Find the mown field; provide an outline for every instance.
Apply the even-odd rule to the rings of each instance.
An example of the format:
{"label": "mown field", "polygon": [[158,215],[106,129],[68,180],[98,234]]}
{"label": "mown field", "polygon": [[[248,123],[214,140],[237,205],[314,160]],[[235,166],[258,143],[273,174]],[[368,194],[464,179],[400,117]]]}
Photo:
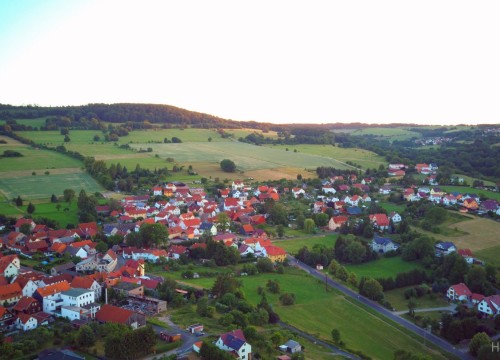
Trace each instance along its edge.
{"label": "mown field", "polygon": [[419,263],[403,261],[398,255],[397,257],[385,258],[383,257],[377,260],[366,263],[351,265],[346,265],[347,270],[356,274],[359,278],[364,276],[374,278],[380,278],[395,277],[399,273],[406,272],[422,267]]}
{"label": "mown field", "polygon": [[[420,228],[413,228],[417,231],[435,238],[440,241],[451,241],[460,249],[471,249],[476,257],[496,266],[500,266],[500,223],[490,219],[475,216],[469,214],[465,216],[449,212],[454,215],[449,221],[448,219],[445,225],[440,225],[441,233],[436,233],[424,231]],[[463,221],[457,220],[459,216]]]}
{"label": "mown field", "polygon": [[397,127],[378,127],[376,128],[365,128],[356,130],[351,133],[351,135],[356,135],[360,136],[371,135],[382,138],[386,138],[386,139],[391,141],[398,140],[408,140],[412,138],[420,138],[421,134],[417,132],[411,131],[403,128]]}
{"label": "mown field", "polygon": [[329,145],[308,145],[269,145],[268,147],[285,151],[293,152],[295,149],[299,153],[303,153],[311,155],[320,156],[336,160],[337,161],[329,165],[338,168],[339,164],[345,166],[348,161],[356,164],[360,166],[364,169],[369,168],[378,168],[382,163],[385,167],[387,163],[383,157],[367,150],[354,148],[342,148]]}
{"label": "mown field", "polygon": [[[20,124],[21,125],[31,126],[35,128],[40,128],[40,127],[45,125],[47,121],[45,121],[47,117],[40,117],[42,118],[28,119],[16,119],[16,123]],[[6,123],[6,121],[4,120],[0,120],[0,125],[2,125]]]}
{"label": "mown field", "polygon": [[[345,161],[351,161],[365,167],[377,167],[384,162],[382,158],[372,153],[359,149],[344,149],[326,146],[309,146],[299,147],[297,152],[285,151],[285,147],[274,147],[256,146],[239,142],[234,139],[221,137],[215,130],[197,129],[156,129],[135,131],[113,143],[102,142],[103,135],[100,131],[86,130],[74,130],[69,132],[70,142],[64,143],[64,137],[57,131],[24,131],[19,134],[38,143],[50,146],[64,145],[68,150],[77,151],[86,156],[92,156],[109,164],[118,163],[132,169],[139,163],[141,167],[151,169],[165,167],[170,168],[174,165],[166,159],[174,159],[175,163],[186,166],[192,165],[199,177],[230,179],[249,177],[259,180],[295,179],[299,173],[305,178],[316,176],[314,169],[319,166],[332,166],[342,169],[352,168]],[[220,161],[228,157],[237,164],[237,172],[231,174],[222,172],[219,166]],[[234,138],[243,137],[255,131],[250,129],[227,130]],[[179,137],[183,143],[163,143],[165,138],[172,139],[172,137]],[[121,149],[118,145],[129,144],[134,150]],[[270,132],[263,135],[276,138],[276,133]],[[101,136],[101,141],[93,141],[95,135]],[[137,152],[151,148],[151,152]]]}
{"label": "mown field", "polygon": [[93,193],[104,190],[88,173],[76,172],[70,173],[44,175],[42,174],[34,176],[30,175],[26,176],[8,177],[0,178],[0,190],[8,200],[20,195],[24,199],[45,199],[50,198],[51,194],[61,195],[65,189],[70,188],[74,190],[78,194],[83,189],[88,193]]}
{"label": "mown field", "polygon": [[284,249],[291,254],[297,254],[302,247],[307,246],[310,250],[316,244],[325,246],[329,248],[334,247],[338,234],[330,234],[332,235],[318,236],[301,238],[293,239],[287,239],[279,240],[277,239],[273,240],[274,244]]}
{"label": "mown field", "polygon": [[[263,274],[240,278],[243,284],[243,289],[248,300],[254,305],[261,301],[256,289],[260,286],[264,286],[268,280],[275,280],[279,281],[282,293],[287,292],[295,293],[296,299],[296,304],[292,306],[283,306],[279,304],[278,295],[267,293],[267,299],[283,320],[305,331],[328,341],[331,337],[330,333],[333,328],[339,329],[342,338],[349,348],[360,350],[375,359],[391,359],[395,350],[403,348],[414,353],[424,353],[429,354],[434,358],[444,358],[439,354],[423,347],[420,341],[387,320],[371,312],[356,302],[345,298],[342,294],[331,289],[326,293],[323,282],[317,280],[297,269],[290,269],[284,274]],[[213,284],[214,279],[192,279],[185,282],[208,288]],[[373,329],[378,329],[374,333]]]}

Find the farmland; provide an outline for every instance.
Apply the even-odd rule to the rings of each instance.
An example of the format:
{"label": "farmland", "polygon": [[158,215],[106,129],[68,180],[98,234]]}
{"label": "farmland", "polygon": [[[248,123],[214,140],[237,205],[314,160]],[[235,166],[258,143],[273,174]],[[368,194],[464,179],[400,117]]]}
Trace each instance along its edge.
{"label": "farmland", "polygon": [[77,193],[83,189],[88,193],[92,193],[104,190],[91,176],[77,169],[71,173],[67,173],[43,175],[43,174],[34,176],[30,175],[25,176],[7,177],[0,178],[0,188],[6,198],[11,199],[20,195],[25,199],[44,199],[49,198],[51,194],[62,195],[63,191],[68,188],[72,188]]}
{"label": "farmland", "polygon": [[[148,130],[133,131],[127,136],[121,138],[116,144],[93,140],[95,135],[103,137],[102,132],[90,130],[71,130],[69,136],[71,141],[65,143],[59,131],[25,131],[17,134],[47,146],[64,145],[68,150],[77,151],[86,156],[93,156],[98,160],[103,160],[108,165],[119,162],[128,168],[134,168],[139,163],[141,167],[150,169],[173,166],[166,162],[167,157],[173,159],[176,163],[187,166],[191,165],[200,176],[226,178],[252,177],[258,180],[279,179],[283,178],[294,179],[299,173],[306,177],[315,177],[314,169],[319,166],[332,166],[342,169],[352,168],[345,162],[350,161],[364,167],[377,167],[384,162],[382,157],[368,151],[357,149],[344,149],[331,146],[302,145],[297,147],[298,152],[286,151],[284,146],[261,147],[239,142],[228,138],[223,138],[215,130],[195,129],[154,129]],[[223,173],[218,165],[223,158],[229,158],[236,163],[238,172],[233,174]],[[249,129],[227,130],[237,138],[255,131]],[[164,143],[165,138],[171,140],[173,136],[180,138],[183,143]],[[132,150],[120,148],[122,144],[129,144]],[[264,133],[265,136],[276,137],[276,133]],[[138,152],[146,150],[151,147],[151,152]]]}
{"label": "farmland", "polygon": [[[292,306],[283,306],[278,303],[278,295],[267,293],[267,298],[277,313],[281,316],[282,320],[325,340],[329,340],[331,330],[336,327],[349,348],[360,350],[373,358],[382,359],[392,358],[395,350],[403,348],[416,353],[425,353],[430,354],[430,350],[423,347],[420,342],[380,316],[371,312],[356,302],[347,299],[340,293],[331,289],[326,293],[323,284],[301,271],[296,269],[287,269],[286,274],[263,274],[240,278],[243,284],[243,289],[248,300],[255,305],[261,300],[257,292],[257,288],[264,285],[268,280],[278,280],[283,292],[293,292],[296,297],[296,304]],[[192,279],[185,282],[209,288],[215,279]],[[439,354],[431,353],[436,358],[442,358]],[[369,331],[377,328],[377,332]]]}
{"label": "farmland", "polygon": [[375,128],[366,128],[355,130],[350,134],[355,135],[363,136],[370,135],[384,139],[392,141],[397,140],[408,140],[412,138],[420,138],[421,134],[417,132],[412,131],[397,127],[386,128],[382,127]]}
{"label": "farmland", "polygon": [[342,148],[329,145],[271,145],[267,147],[274,149],[278,149],[284,151],[287,149],[291,152],[298,151],[298,154],[302,153],[311,155],[324,157],[337,160],[329,165],[339,168],[345,168],[345,164],[342,163],[350,162],[358,165],[365,169],[368,168],[378,168],[381,164],[385,165],[386,163],[384,158],[370,151],[356,148]]}

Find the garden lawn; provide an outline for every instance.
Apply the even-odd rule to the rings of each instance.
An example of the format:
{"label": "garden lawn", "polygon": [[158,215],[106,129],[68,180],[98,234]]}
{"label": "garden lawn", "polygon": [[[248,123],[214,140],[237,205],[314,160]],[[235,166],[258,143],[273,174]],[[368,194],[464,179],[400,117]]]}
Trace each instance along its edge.
{"label": "garden lawn", "polygon": [[407,272],[417,268],[421,269],[423,268],[419,263],[403,261],[400,256],[388,258],[383,257],[377,260],[366,263],[351,265],[346,265],[347,270],[356,274],[359,278],[363,276],[373,278],[386,278],[391,277],[395,278],[398,273]]}
{"label": "garden lawn", "polygon": [[[385,297],[396,310],[397,311],[403,311],[408,309],[408,299],[405,299],[404,295],[404,291],[409,288],[413,288],[410,286],[384,292]],[[417,309],[426,308],[430,308],[445,307],[449,305],[449,304],[443,295],[439,294],[428,294],[416,299],[417,305]]]}
{"label": "garden lawn", "polygon": [[[53,220],[57,221],[59,223],[59,227],[64,228],[69,224],[72,224],[76,226],[79,222],[78,218],[77,199],[79,192],[76,192],[76,198],[69,205],[65,202],[55,203],[46,202],[40,203],[34,202],[35,212],[31,215],[34,217],[44,217]],[[23,207],[19,207],[26,213],[26,209],[29,201],[24,201]],[[57,204],[61,204],[60,210],[57,210]],[[63,195],[61,194],[55,194],[58,195]]]}
{"label": "garden lawn", "polygon": [[384,209],[388,211],[388,213],[392,212],[392,211],[402,214],[403,212],[406,208],[406,204],[403,204],[399,205],[389,202],[387,202],[379,201],[378,205],[379,205]]}
{"label": "garden lawn", "polygon": [[306,246],[311,249],[317,244],[327,246],[325,247],[331,248],[335,246],[336,239],[338,238],[338,234],[331,234],[331,235],[304,237],[293,239],[295,238],[290,239],[276,240],[278,239],[273,240],[273,244],[280,247],[284,249],[291,254],[296,255],[301,248]]}

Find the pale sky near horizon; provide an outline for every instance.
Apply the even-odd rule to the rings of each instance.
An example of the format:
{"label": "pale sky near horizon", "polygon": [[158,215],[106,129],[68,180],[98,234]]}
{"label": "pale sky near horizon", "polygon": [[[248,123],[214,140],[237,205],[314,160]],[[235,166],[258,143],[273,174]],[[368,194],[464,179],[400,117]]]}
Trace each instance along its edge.
{"label": "pale sky near horizon", "polygon": [[424,0],[420,1],[388,0],[344,1],[337,0],[311,1],[256,0],[252,1],[161,0],[0,0],[0,103],[17,105],[32,104],[47,106],[126,102],[167,104],[231,119],[281,123],[303,122],[318,123],[340,122],[445,124],[500,124],[500,26],[498,1]]}

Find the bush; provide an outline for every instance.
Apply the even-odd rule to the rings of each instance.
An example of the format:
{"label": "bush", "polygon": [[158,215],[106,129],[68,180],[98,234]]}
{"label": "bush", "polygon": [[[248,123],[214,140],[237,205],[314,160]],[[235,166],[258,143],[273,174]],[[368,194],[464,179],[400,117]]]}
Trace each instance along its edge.
{"label": "bush", "polygon": [[294,305],[295,301],[295,294],[291,293],[285,293],[280,296],[280,300],[282,304],[282,305],[287,306]]}

